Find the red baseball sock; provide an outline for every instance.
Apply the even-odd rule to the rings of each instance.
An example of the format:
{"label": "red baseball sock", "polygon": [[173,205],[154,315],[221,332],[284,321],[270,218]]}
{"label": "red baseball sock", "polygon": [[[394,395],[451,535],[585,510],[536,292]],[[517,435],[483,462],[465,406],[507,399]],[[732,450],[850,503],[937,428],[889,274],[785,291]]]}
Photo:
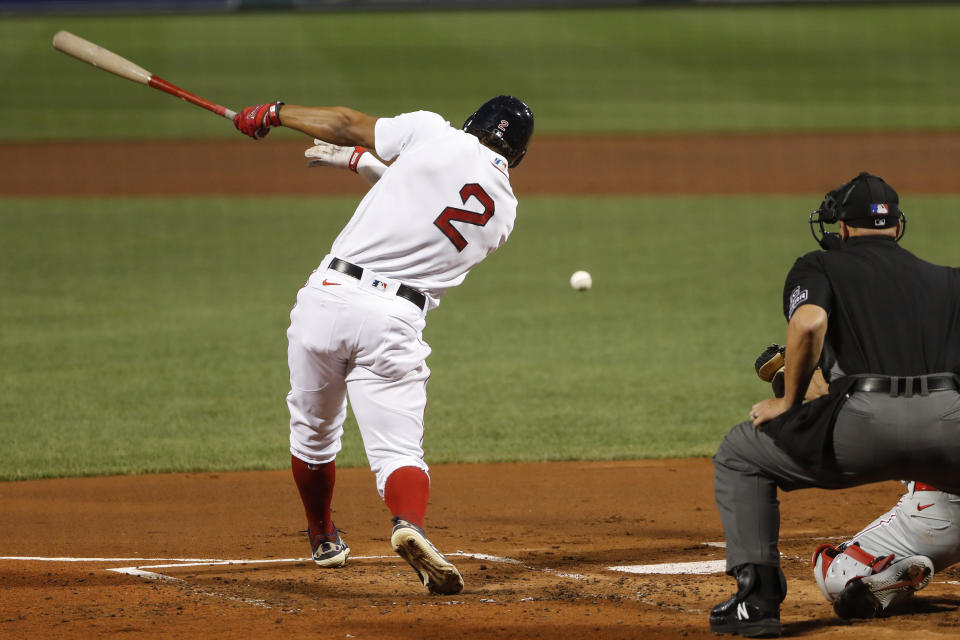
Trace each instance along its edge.
{"label": "red baseball sock", "polygon": [[314,465],[306,463],[295,456],[291,456],[291,464],[293,476],[299,492],[305,511],[311,536],[311,543],[318,537],[334,537],[335,530],[331,515],[331,505],[335,482],[335,465],[334,461],[321,465]]}
{"label": "red baseball sock", "polygon": [[419,527],[423,526],[430,490],[430,482],[429,477],[421,468],[409,466],[397,469],[387,479],[384,491],[384,501],[395,517],[405,520]]}

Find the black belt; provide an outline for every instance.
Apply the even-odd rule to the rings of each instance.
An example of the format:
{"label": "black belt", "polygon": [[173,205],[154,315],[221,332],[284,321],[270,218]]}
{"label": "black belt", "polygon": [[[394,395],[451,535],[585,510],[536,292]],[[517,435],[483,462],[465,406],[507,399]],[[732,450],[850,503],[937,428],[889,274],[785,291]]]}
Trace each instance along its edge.
{"label": "black belt", "polygon": [[[337,258],[333,258],[328,267],[337,271],[354,278],[360,280],[363,274],[363,268]],[[426,302],[426,298],[424,294],[404,284],[400,284],[396,292],[396,295],[413,303],[422,310]]]}
{"label": "black belt", "polygon": [[899,396],[910,397],[915,394],[920,395],[925,395],[930,392],[950,390],[960,390],[956,375],[928,375],[926,376],[891,377],[858,377],[852,387],[851,391],[886,393],[894,397]]}

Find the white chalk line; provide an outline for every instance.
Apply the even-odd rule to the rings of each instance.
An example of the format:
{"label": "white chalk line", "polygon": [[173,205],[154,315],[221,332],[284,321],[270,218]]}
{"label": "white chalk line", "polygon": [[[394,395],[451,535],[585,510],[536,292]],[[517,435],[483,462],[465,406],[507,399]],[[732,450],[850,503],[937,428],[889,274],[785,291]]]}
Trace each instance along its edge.
{"label": "white chalk line", "polygon": [[[0,556],[0,560],[52,562],[158,562],[162,564],[139,564],[124,567],[108,568],[107,571],[154,580],[180,580],[175,577],[150,569],[170,569],[206,566],[241,566],[255,564],[284,564],[310,562],[313,558],[235,559],[132,557],[51,557],[29,556]],[[606,570],[638,574],[701,574],[720,573],[724,572],[723,561],[672,563],[642,565],[610,566]],[[458,551],[446,555],[453,557],[461,557],[519,566],[526,570],[544,573],[567,579],[588,580],[587,576],[546,567],[542,568],[532,566],[516,559],[489,554]],[[388,559],[397,557],[392,555],[373,555],[369,556],[350,556],[351,561]],[[724,543],[706,542],[706,546],[720,546]]]}
{"label": "white chalk line", "polygon": [[563,572],[550,568],[538,568],[527,565],[521,561],[516,559],[479,553],[468,553],[459,551],[454,554],[447,554],[463,557],[469,557],[474,559],[485,560],[506,564],[516,565],[531,571],[537,571],[565,578],[580,580],[586,580],[589,578],[581,574]]}

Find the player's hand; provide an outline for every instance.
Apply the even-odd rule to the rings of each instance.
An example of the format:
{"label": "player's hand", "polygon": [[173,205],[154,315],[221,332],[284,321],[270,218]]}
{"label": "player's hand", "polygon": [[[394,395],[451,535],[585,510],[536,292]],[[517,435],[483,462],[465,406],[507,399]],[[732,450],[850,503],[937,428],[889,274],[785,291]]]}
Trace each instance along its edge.
{"label": "player's hand", "polygon": [[759,428],[765,423],[777,417],[789,409],[790,405],[782,397],[763,400],[753,405],[749,415],[754,427]]}
{"label": "player's hand", "polygon": [[238,130],[254,139],[261,139],[267,136],[272,127],[281,126],[279,115],[280,108],[284,103],[280,101],[247,107],[235,116],[234,121],[235,126]]}
{"label": "player's hand", "polygon": [[314,139],[314,146],[306,150],[304,154],[308,161],[308,166],[312,167],[321,166],[331,166],[336,168],[349,169],[356,173],[359,160],[363,154],[367,153],[367,149],[361,146],[352,147],[335,145],[318,139]]}

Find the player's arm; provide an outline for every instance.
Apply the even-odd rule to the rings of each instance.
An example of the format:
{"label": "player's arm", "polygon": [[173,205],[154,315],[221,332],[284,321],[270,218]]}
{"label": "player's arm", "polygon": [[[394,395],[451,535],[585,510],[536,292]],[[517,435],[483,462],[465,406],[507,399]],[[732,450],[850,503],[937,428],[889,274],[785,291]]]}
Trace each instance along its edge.
{"label": "player's arm", "polygon": [[282,126],[294,129],[318,139],[340,146],[362,146],[366,148],[375,148],[374,130],[377,118],[346,107],[309,107],[294,105],[283,105],[279,110],[279,118]]}
{"label": "player's arm", "polygon": [[784,397],[764,400],[754,405],[751,410],[751,417],[755,426],[759,426],[781,414],[792,407],[802,403],[818,364],[827,328],[827,313],[825,309],[813,304],[804,304],[797,308],[788,323],[785,348],[784,377]]}
{"label": "player's arm", "polygon": [[802,403],[814,372],[818,365],[827,327],[827,312],[822,308],[813,304],[807,304],[799,307],[792,316],[787,326],[784,381],[785,387],[784,401],[788,408]]}
{"label": "player's arm", "polygon": [[346,107],[310,107],[295,105],[289,105],[277,101],[244,108],[234,119],[234,124],[239,131],[255,139],[260,139],[266,136],[272,127],[282,126],[296,130],[321,140],[341,146],[361,146],[374,149],[374,131],[377,118]]}
{"label": "player's arm", "polygon": [[829,393],[829,385],[826,381],[821,368],[817,368],[812,375],[810,383],[805,395],[805,400],[810,401],[820,397]]}

